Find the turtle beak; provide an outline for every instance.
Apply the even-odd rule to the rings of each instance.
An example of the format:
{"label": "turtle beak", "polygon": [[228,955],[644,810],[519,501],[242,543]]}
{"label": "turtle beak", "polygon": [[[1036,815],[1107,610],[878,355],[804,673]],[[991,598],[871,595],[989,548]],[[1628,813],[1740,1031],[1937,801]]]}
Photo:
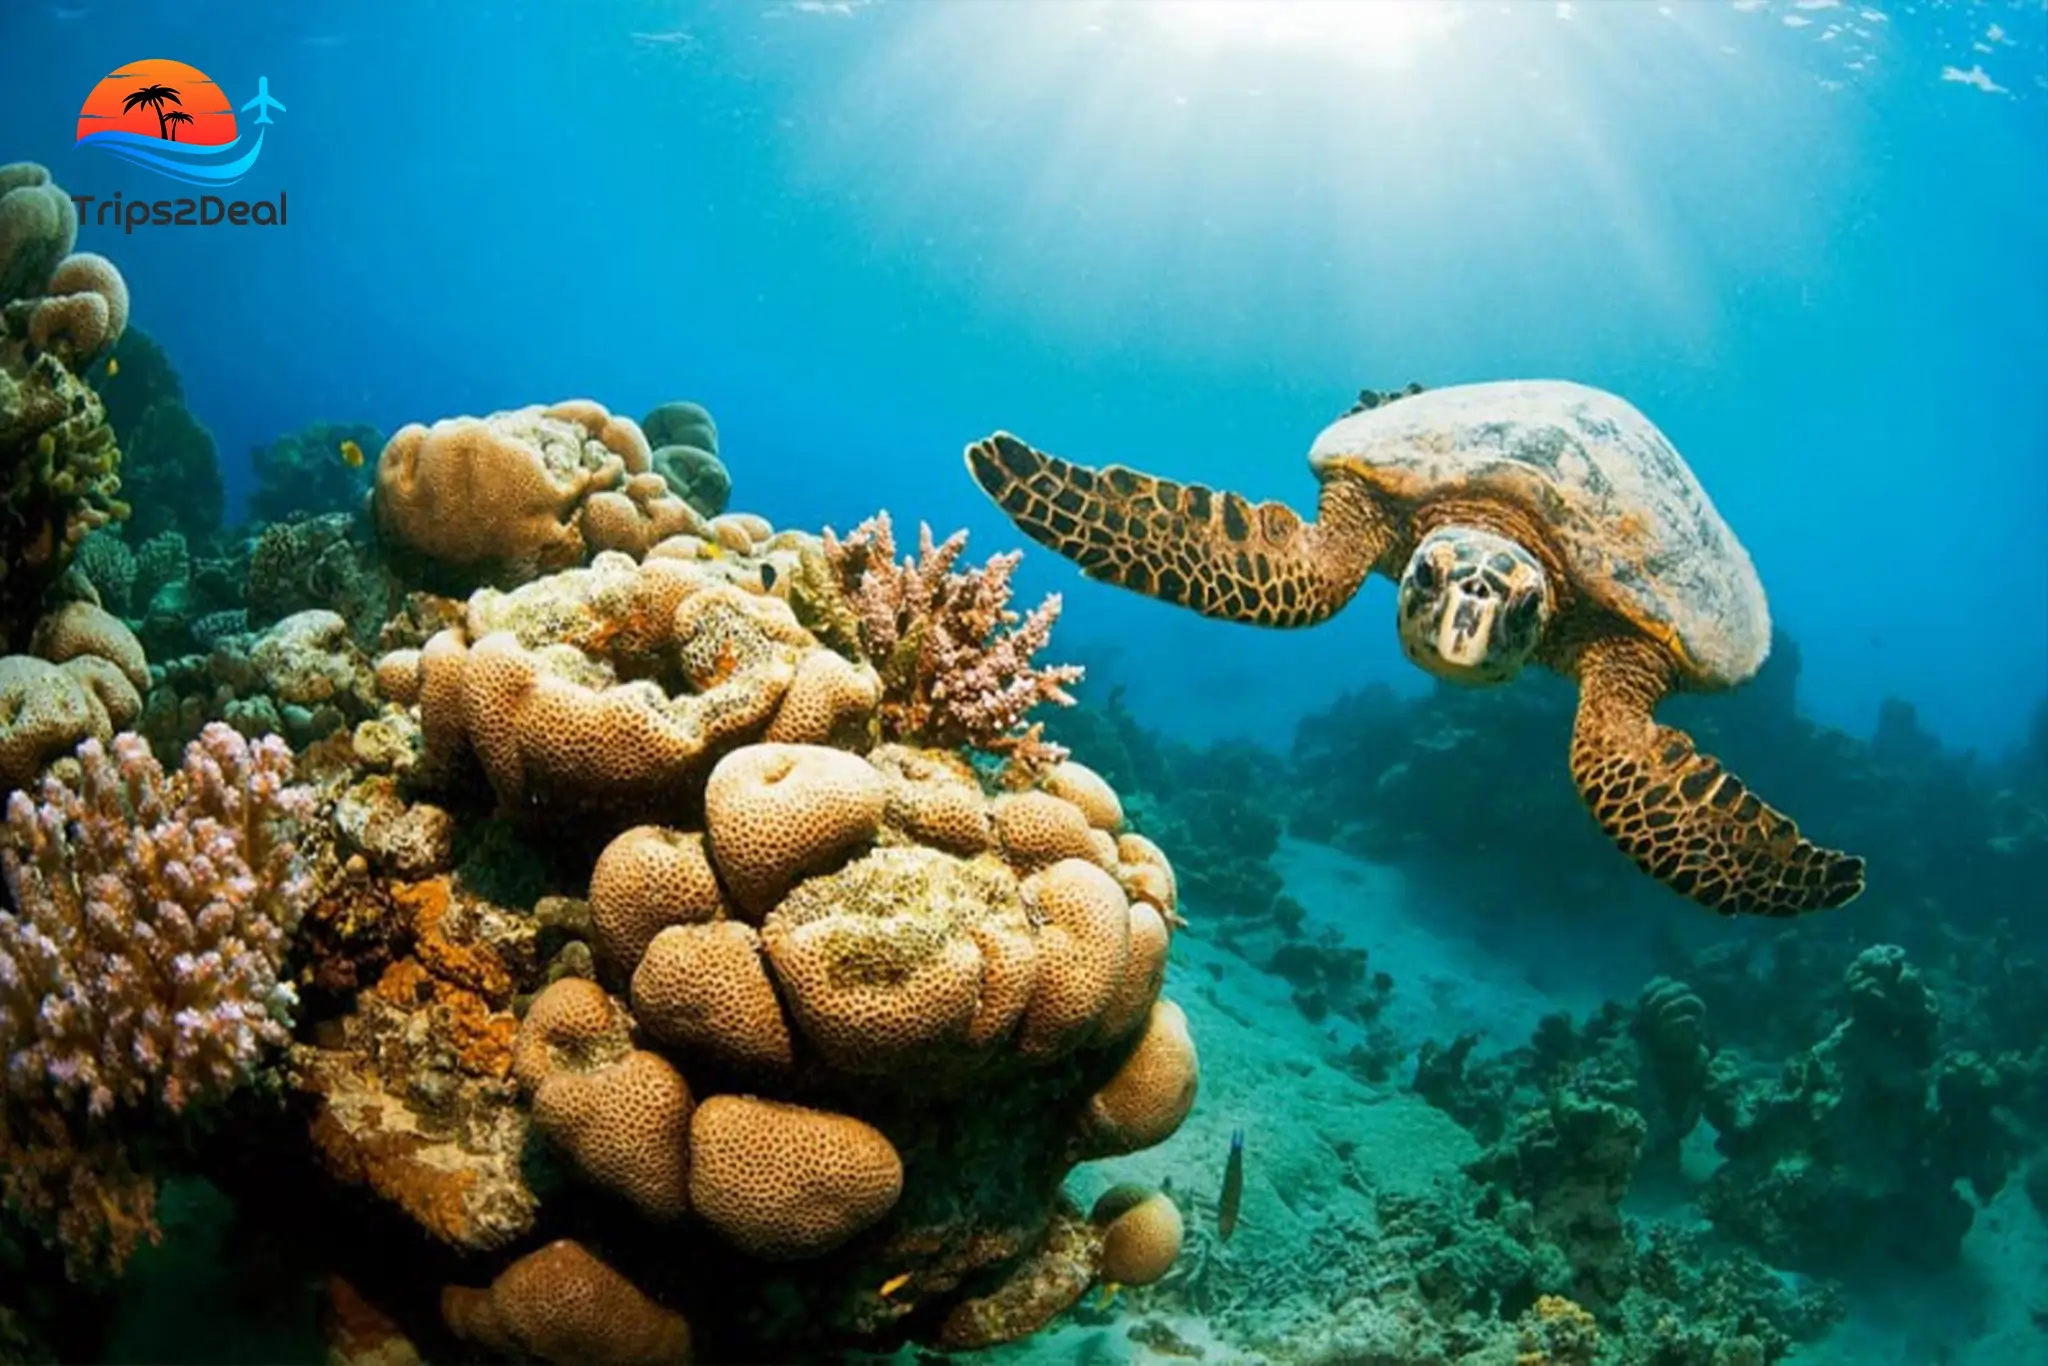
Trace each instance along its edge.
{"label": "turtle beak", "polygon": [[1450,586],[1450,600],[1437,625],[1436,651],[1444,661],[1459,668],[1477,670],[1485,667],[1492,646],[1493,626],[1504,600],[1502,593],[1493,590],[1484,576]]}

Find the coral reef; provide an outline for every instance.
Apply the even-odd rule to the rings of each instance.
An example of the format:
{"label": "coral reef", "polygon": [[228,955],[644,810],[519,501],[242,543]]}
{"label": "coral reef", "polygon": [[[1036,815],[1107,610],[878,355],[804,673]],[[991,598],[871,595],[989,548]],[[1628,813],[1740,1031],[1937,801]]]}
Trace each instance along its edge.
{"label": "coral reef", "polygon": [[18,649],[46,606],[46,594],[62,578],[82,540],[92,531],[129,515],[129,504],[121,499],[121,455],[102,403],[82,374],[120,336],[129,312],[126,285],[110,262],[90,253],[71,254],[77,227],[73,203],[42,166],[23,162],[0,166],[0,468],[6,471],[0,490],[0,590],[0,651]]}
{"label": "coral reef", "polygon": [[[345,619],[331,611],[310,610],[295,613],[258,632],[236,630],[219,635],[204,653],[181,656],[156,665],[138,726],[160,753],[173,753],[210,722],[224,721],[245,735],[281,734],[300,747],[352,725],[374,713],[378,701],[369,657],[358,647]],[[239,627],[239,616],[226,625]]]}
{"label": "coral reef", "polygon": [[1844,974],[1844,1017],[1824,1039],[1786,1060],[1775,1076],[1751,1077],[1731,1060],[1719,1059],[1704,1101],[1726,1160],[1703,1191],[1702,1205],[1718,1230],[1785,1266],[1836,1274],[1864,1259],[1890,1260],[1932,1270],[1955,1263],[1975,1212],[1957,1187],[1966,1184],[1979,1201],[1990,1201],[2019,1162],[2023,1141],[2009,1119],[2030,1084],[2031,1067],[2023,1056],[1943,1050],[1940,1008],[1931,990],[1897,945],[1879,945],[1858,954]]}
{"label": "coral reef", "polygon": [[[409,1226],[442,1294],[429,1321],[399,1293],[400,1338],[558,1360],[735,1359],[918,1339],[952,1348],[1013,1339],[1046,1324],[1114,1264],[1131,1281],[1162,1275],[1178,1247],[1171,1204],[1155,1197],[1094,1227],[1062,1202],[1062,1180],[1075,1164],[1146,1148],[1171,1135],[1193,1103],[1198,1065],[1184,1015],[1160,995],[1176,910],[1175,876],[1155,844],[1125,830],[1122,801],[1102,778],[1023,744],[1031,704],[1056,698],[1070,671],[1033,664],[1051,613],[1009,630],[1007,560],[969,569],[927,547],[927,592],[903,598],[898,628],[934,642],[928,656],[903,658],[897,709],[859,629],[829,643],[802,624],[791,598],[822,620],[857,623],[864,580],[803,574],[828,562],[825,542],[732,514],[628,552],[596,548],[606,488],[534,521],[511,586],[343,615],[314,607],[154,669],[145,719],[162,744],[215,716],[300,740],[318,801],[309,818],[317,893],[300,929],[295,989],[310,1008],[289,1051],[287,1112],[332,1189],[355,1192],[344,1227]],[[452,457],[423,430],[398,492],[379,484],[381,530],[416,571],[443,554],[471,574],[481,562],[414,516],[476,469],[522,459],[627,463],[637,429],[582,404],[455,432]],[[556,830],[526,879],[508,878],[495,830],[527,831]],[[939,679],[1003,688],[966,723]],[[364,1307],[376,1277],[354,1264],[336,1266]],[[359,648],[370,623],[385,653],[372,665]]]}
{"label": "coral reef", "polygon": [[91,738],[78,747],[78,783],[48,777],[37,800],[21,790],[11,796],[0,840],[0,866],[14,911],[0,911],[0,1054],[6,1058],[6,1095],[0,1118],[7,1201],[16,1211],[51,1229],[74,1268],[121,1264],[151,1229],[151,1180],[130,1161],[127,1117],[156,1110],[174,1116],[222,1098],[248,1079],[262,1055],[287,1040],[295,994],[280,974],[289,941],[312,891],[293,836],[312,805],[308,790],[292,784],[292,753],[275,738],[250,744],[225,727],[211,727],[188,749],[183,768],[168,778],[139,737],[123,732],[107,749]]}
{"label": "coral reef", "polygon": [[0,794],[31,785],[47,763],[71,751],[82,739],[111,740],[114,731],[132,723],[140,711],[150,675],[141,645],[119,620],[89,603],[73,601],[39,621],[28,642],[33,654],[0,656]]}
{"label": "coral reef", "polygon": [[369,540],[359,533],[359,519],[352,514],[332,513],[269,523],[251,545],[244,592],[246,623],[257,630],[297,613],[317,609],[340,615],[360,645],[370,646],[392,609],[396,586],[384,571]]}

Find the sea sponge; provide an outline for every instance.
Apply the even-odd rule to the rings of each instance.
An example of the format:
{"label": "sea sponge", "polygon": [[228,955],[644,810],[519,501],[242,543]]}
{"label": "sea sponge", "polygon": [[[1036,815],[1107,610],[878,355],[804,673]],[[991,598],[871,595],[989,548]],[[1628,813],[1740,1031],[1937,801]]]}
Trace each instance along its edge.
{"label": "sea sponge", "polygon": [[677,925],[661,930],[652,940],[632,976],[631,997],[636,1017],[649,1034],[663,1043],[737,1067],[779,1073],[793,1063],[789,1028],[763,962],[759,936],[751,926],[728,920],[715,923]]}
{"label": "sea sponge", "polygon": [[532,1093],[534,1123],[569,1154],[585,1177],[626,1197],[652,1219],[674,1219],[688,1210],[688,1137],[694,1100],[682,1076],[662,1056],[630,1047],[630,1024],[624,1013],[596,984],[580,978],[560,978],[534,999],[514,1043],[514,1075]]}
{"label": "sea sponge", "polygon": [[987,802],[972,767],[956,753],[891,744],[879,748],[869,755],[870,762],[884,777],[887,793],[885,825],[897,839],[970,856],[988,849],[994,838]]}
{"label": "sea sponge", "polygon": [[887,800],[883,780],[863,759],[838,750],[812,745],[755,744],[736,749],[716,763],[704,787],[705,814],[711,854],[738,907],[756,918],[766,913],[800,878],[828,869],[877,835]]}
{"label": "sea sponge", "polygon": [[1041,1062],[1089,1044],[1120,995],[1131,957],[1129,904],[1113,878],[1091,863],[1068,857],[1026,880],[1022,892],[1038,923],[1038,981],[1023,1020],[1017,1046],[1025,1056]]}
{"label": "sea sponge", "polygon": [[1168,1195],[1142,1186],[1118,1185],[1103,1193],[1092,1209],[1090,1219],[1102,1231],[1101,1276],[1106,1283],[1128,1286],[1145,1286],[1160,1280],[1173,1266],[1182,1248],[1185,1222],[1176,1203]]}
{"label": "sea sponge", "polygon": [[151,681],[147,660],[141,643],[121,619],[95,605],[83,602],[70,602],[54,610],[39,622],[30,642],[31,652],[53,663],[61,664],[81,656],[96,656],[114,663],[139,694],[148,692]]}
{"label": "sea sponge", "polygon": [[630,828],[613,839],[600,854],[591,876],[589,902],[597,946],[609,963],[628,973],[639,962],[656,936],[668,927],[721,920],[729,911],[700,832],[685,833],[658,826],[644,825]]}
{"label": "sea sponge", "polygon": [[647,446],[636,425],[585,399],[548,406],[533,406],[486,416],[443,419],[430,426],[409,423],[393,435],[378,459],[374,497],[377,524],[386,541],[422,557],[444,576],[467,584],[517,582],[583,561],[587,545],[575,515],[590,492],[620,487],[628,475],[647,472]]}
{"label": "sea sponge", "polygon": [[1104,852],[1093,837],[1097,832],[1080,806],[1046,792],[1031,791],[1006,794],[996,799],[991,810],[996,838],[1008,861],[1021,872],[1032,872],[1064,859],[1077,858],[1101,865]]}
{"label": "sea sponge", "polygon": [[1184,1120],[1196,1098],[1200,1065],[1183,1010],[1171,1000],[1161,999],[1153,1004],[1144,1032],[1114,1076],[1091,1099],[1081,1123],[1080,1154],[1086,1159],[1118,1156],[1154,1146],[1172,1135]]}
{"label": "sea sponge", "polygon": [[943,1066],[1010,1032],[1037,985],[1037,950],[1013,875],[993,859],[968,861],[916,846],[879,848],[839,872],[804,881],[768,916],[761,934],[775,978],[802,1033],[834,1067],[856,1074],[916,1075],[927,1081]]}
{"label": "sea sponge", "polygon": [[699,1107],[691,1127],[690,1202],[700,1217],[729,1241],[750,1254],[770,1261],[814,1257],[841,1245],[888,1213],[902,1193],[903,1167],[894,1147],[878,1129],[849,1116],[748,1096],[712,1096]]}
{"label": "sea sponge", "polygon": [[488,1291],[446,1286],[441,1297],[441,1314],[452,1333],[497,1355],[531,1359],[568,1366],[681,1366],[691,1359],[691,1335],[685,1319],[650,1298],[574,1240],[560,1239],[516,1260],[495,1278]]}

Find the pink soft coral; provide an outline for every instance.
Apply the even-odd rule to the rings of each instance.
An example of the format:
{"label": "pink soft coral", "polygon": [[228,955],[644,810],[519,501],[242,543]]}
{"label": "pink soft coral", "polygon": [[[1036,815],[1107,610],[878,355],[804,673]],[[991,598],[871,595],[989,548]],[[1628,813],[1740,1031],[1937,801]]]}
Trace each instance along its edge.
{"label": "pink soft coral", "polygon": [[842,542],[828,528],[823,537],[825,558],[858,623],[863,651],[879,672],[885,689],[880,721],[885,738],[945,748],[963,745],[1008,756],[1020,768],[1032,771],[1064,757],[1063,749],[1044,740],[1038,724],[1025,724],[1028,713],[1040,703],[1073,704],[1066,687],[1083,677],[1080,666],[1038,666],[1032,659],[1046,644],[1062,603],[1056,593],[1023,617],[1009,608],[1017,552],[995,555],[979,568],[955,570],[968,536],[961,530],[935,545],[929,525],[920,524],[918,556],[898,562],[890,518],[884,511],[860,525]]}

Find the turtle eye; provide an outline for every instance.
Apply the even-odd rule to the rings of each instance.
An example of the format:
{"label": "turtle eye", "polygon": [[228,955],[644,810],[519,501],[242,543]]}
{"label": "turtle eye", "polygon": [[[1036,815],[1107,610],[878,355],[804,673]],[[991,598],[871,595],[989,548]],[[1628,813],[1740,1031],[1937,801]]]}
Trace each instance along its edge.
{"label": "turtle eye", "polygon": [[1431,557],[1424,555],[1416,557],[1411,568],[1412,579],[1416,588],[1424,592],[1434,592],[1439,586],[1440,576]]}

